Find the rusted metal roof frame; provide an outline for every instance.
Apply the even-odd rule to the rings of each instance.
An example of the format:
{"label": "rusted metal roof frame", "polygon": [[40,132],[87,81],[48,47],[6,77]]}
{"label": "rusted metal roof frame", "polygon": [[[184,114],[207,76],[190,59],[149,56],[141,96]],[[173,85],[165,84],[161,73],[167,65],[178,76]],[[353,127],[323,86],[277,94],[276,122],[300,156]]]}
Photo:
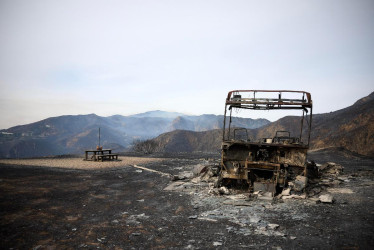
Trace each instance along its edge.
{"label": "rusted metal roof frame", "polygon": [[[293,110],[298,109],[303,111],[301,122],[300,141],[303,133],[302,126],[303,128],[304,116],[308,125],[308,139],[307,144],[309,147],[312,119],[312,106],[313,106],[310,92],[301,91],[283,90],[234,90],[229,92],[226,99],[224,116],[223,133],[223,142],[225,139],[225,135],[227,110],[227,106],[229,106],[230,114],[229,135],[230,133],[232,108],[244,109],[261,110],[269,110],[278,109]],[[281,99],[282,93],[298,93],[302,95],[302,99]],[[278,99],[274,98],[256,98],[256,93],[278,93]],[[239,94],[241,93],[253,93],[254,98],[235,98],[234,94]],[[307,115],[303,115],[305,111]]]}
{"label": "rusted metal roof frame", "polygon": [[[299,109],[312,108],[312,104],[311,93],[303,91],[279,90],[233,90],[228,93],[226,100],[226,105],[230,105],[233,107],[241,108],[258,109]],[[299,93],[303,95],[303,99],[283,99],[281,97],[282,93]],[[279,93],[279,98],[275,99],[276,98],[256,98],[256,93]],[[252,98],[246,98],[234,99],[232,95],[236,93],[253,93],[254,97]],[[304,99],[305,95],[306,99]]]}

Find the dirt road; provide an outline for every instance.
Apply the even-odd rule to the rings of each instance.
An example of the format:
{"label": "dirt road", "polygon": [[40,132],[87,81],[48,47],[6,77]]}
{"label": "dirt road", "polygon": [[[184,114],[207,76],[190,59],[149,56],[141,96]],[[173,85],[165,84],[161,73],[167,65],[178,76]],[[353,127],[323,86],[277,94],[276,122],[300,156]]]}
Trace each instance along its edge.
{"label": "dirt road", "polygon": [[[226,249],[248,248],[291,249],[324,249],[328,248],[369,249],[373,246],[374,220],[374,182],[373,173],[374,161],[370,159],[351,159],[343,156],[339,158],[334,158],[343,161],[350,177],[348,181],[342,183],[334,194],[335,203],[329,204],[317,203],[308,199],[277,202],[258,201],[249,206],[229,205],[230,197],[209,195],[200,190],[188,192],[163,191],[171,182],[168,176],[128,166],[95,170],[84,170],[0,164],[0,225],[1,249],[28,249],[95,248],[128,249],[170,248],[205,249],[213,248]],[[205,163],[204,159],[178,159],[170,158],[160,162],[150,162],[141,166],[166,173],[177,174],[183,171],[190,171],[194,165]],[[333,160],[328,153],[322,152],[313,156]],[[344,188],[353,192],[339,192]]]}

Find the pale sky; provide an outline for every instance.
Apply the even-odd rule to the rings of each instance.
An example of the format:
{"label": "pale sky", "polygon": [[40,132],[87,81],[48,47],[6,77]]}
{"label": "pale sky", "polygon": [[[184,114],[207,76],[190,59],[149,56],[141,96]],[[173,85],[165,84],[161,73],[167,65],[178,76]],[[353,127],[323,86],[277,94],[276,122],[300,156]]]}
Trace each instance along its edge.
{"label": "pale sky", "polygon": [[0,0],[0,129],[33,122],[53,116],[95,113],[102,116],[118,114],[127,115],[153,110],[174,111],[193,115],[208,114],[223,114],[225,97],[228,91],[236,89],[278,89],[301,90],[311,92],[314,103],[314,113],[330,112],[351,105],[358,99],[374,92],[374,0],[297,0],[293,1],[209,0],[143,0],[123,1],[74,0],[70,1],[36,0]]}

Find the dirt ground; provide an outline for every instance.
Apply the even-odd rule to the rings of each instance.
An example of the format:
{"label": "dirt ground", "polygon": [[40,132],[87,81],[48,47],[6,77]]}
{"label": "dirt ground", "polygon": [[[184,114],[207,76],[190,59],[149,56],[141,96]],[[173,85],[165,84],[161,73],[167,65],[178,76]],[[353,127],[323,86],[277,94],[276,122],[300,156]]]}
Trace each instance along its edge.
{"label": "dirt ground", "polygon": [[[123,163],[119,166],[87,170],[56,167],[12,165],[8,163],[0,163],[0,225],[1,249],[50,249],[73,248],[148,249],[153,248],[184,249],[235,249],[242,248],[267,249],[371,249],[374,244],[374,209],[374,160],[353,155],[340,151],[323,150],[310,153],[309,157],[319,163],[331,161],[344,165],[344,181],[329,189],[335,200],[332,204],[319,203],[310,199],[270,201],[248,201],[243,194],[224,195],[220,196],[209,194],[207,184],[198,184],[189,189],[177,191],[169,191],[163,190],[173,183],[168,175],[162,175],[161,172],[176,175],[182,172],[189,172],[198,164],[205,164],[209,161],[202,156],[170,158],[136,164],[159,172],[152,172]],[[218,162],[218,157],[208,162]]]}
{"label": "dirt ground", "polygon": [[120,156],[117,160],[100,162],[82,160],[82,157],[68,157],[53,157],[45,158],[23,159],[0,159],[0,164],[9,165],[35,166],[53,167],[60,168],[89,170],[98,169],[103,169],[120,167],[132,165],[137,164],[145,164],[151,162],[155,162],[162,161],[162,158],[153,158],[131,157],[127,156],[127,157]]}

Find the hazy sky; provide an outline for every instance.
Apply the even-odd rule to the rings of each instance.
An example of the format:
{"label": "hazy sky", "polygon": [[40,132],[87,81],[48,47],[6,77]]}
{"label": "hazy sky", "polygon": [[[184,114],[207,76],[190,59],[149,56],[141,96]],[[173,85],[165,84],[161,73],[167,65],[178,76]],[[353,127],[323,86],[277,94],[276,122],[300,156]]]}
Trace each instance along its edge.
{"label": "hazy sky", "polygon": [[281,89],[304,90],[312,93],[315,113],[328,112],[343,108],[374,91],[374,0],[369,0],[251,1],[158,0],[104,1],[0,0],[0,128],[33,122],[52,116],[95,113],[102,116],[117,114],[127,115],[156,109],[193,114],[223,114],[225,97],[230,89]]}

